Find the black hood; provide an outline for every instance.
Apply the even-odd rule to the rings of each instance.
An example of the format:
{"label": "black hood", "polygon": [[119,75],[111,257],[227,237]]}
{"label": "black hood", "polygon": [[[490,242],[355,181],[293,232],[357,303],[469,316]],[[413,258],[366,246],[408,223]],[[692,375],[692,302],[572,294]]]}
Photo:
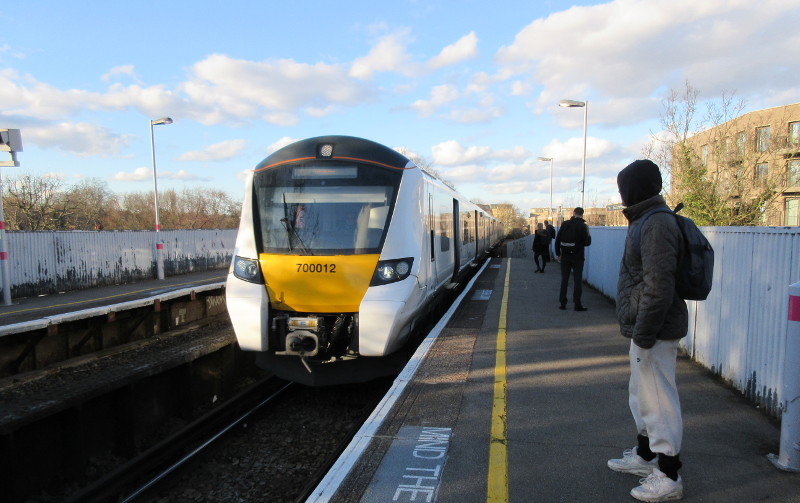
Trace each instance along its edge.
{"label": "black hood", "polygon": [[660,171],[657,165],[649,160],[637,160],[630,164],[618,173],[617,180],[620,195],[624,206],[632,206],[649,198],[659,194],[662,188],[662,181]]}

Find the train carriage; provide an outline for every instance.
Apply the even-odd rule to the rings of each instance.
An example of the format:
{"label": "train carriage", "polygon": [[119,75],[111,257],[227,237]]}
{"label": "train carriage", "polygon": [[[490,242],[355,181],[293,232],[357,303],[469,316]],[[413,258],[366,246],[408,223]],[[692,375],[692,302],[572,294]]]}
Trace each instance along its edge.
{"label": "train carriage", "polygon": [[500,241],[501,228],[494,218],[421,169],[400,153],[369,140],[344,136],[326,136],[299,141],[271,154],[248,175],[239,231],[226,289],[227,308],[241,349],[258,352],[257,363],[282,377],[315,386],[364,381],[395,372],[405,359],[402,350],[416,321],[441,297],[440,292],[457,282]]}

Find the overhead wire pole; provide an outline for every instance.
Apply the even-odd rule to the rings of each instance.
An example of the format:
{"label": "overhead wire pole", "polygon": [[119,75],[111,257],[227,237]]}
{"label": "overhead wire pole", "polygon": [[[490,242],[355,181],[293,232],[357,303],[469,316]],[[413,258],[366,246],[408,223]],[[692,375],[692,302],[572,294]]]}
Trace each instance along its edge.
{"label": "overhead wire pole", "polygon": [[553,158],[543,157],[538,157],[537,160],[546,162],[549,161],[550,165],[550,177],[549,198],[548,219],[552,225],[553,219],[552,217],[553,213],[553,162],[554,162]]}
{"label": "overhead wire pole", "polygon": [[0,169],[0,274],[2,274],[2,285],[3,305],[11,305],[10,284],[11,283],[9,270],[6,233],[5,232],[5,224],[3,206],[3,200],[4,188],[2,180],[2,172]]}
{"label": "overhead wire pole", "polygon": [[564,99],[559,102],[559,106],[571,108],[572,107],[584,107],[583,140],[582,170],[581,179],[581,207],[585,209],[584,202],[586,170],[586,161],[587,139],[588,107],[588,100],[582,101]]}
{"label": "overhead wire pole", "polygon": [[[4,187],[2,181],[2,173],[0,169],[0,274],[2,274],[2,293],[4,305],[11,305],[11,282],[7,241],[5,226],[3,203]],[[4,129],[0,131],[0,152],[7,152],[11,160],[0,160],[0,167],[18,167],[19,164],[16,159],[16,152],[22,151],[21,133],[19,129]]]}
{"label": "overhead wire pole", "polygon": [[151,148],[153,175],[154,197],[155,219],[155,245],[156,261],[157,279],[164,280],[163,244],[160,239],[159,201],[157,183],[156,162],[155,153],[153,127],[155,125],[170,124],[174,121],[169,117],[164,117],[156,120],[150,120],[150,130]]}

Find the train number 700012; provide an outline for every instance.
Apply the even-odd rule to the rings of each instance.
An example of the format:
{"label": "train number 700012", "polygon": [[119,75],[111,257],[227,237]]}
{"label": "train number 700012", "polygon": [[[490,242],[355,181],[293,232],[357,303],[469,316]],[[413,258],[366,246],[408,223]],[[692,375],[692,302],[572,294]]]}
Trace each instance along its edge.
{"label": "train number 700012", "polygon": [[297,263],[297,273],[336,273],[336,264],[309,264]]}

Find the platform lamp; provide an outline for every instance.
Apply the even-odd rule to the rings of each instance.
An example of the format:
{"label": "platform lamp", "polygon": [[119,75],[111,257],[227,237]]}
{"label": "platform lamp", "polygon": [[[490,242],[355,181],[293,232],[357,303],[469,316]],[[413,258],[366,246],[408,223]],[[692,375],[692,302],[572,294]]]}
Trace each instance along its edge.
{"label": "platform lamp", "polygon": [[[0,171],[0,273],[2,276],[2,293],[4,305],[11,305],[11,300],[10,289],[11,283],[7,244],[7,237],[5,231],[5,223],[2,197],[4,192],[2,181],[2,174]],[[19,163],[16,158],[16,153],[22,151],[21,133],[19,129],[0,129],[0,153],[8,153],[8,159],[0,158],[0,167],[19,167]]]}
{"label": "platform lamp", "polygon": [[553,220],[552,218],[553,208],[553,158],[543,157],[538,157],[537,160],[550,163],[550,196],[548,212],[548,217],[552,225]]}
{"label": "platform lamp", "polygon": [[586,177],[586,158],[587,136],[588,103],[588,100],[584,101],[568,100],[564,99],[559,102],[559,106],[564,107],[584,107],[583,140],[582,172],[581,179],[581,207],[584,207],[585,175]]}
{"label": "platform lamp", "polygon": [[164,280],[163,244],[160,239],[159,201],[158,197],[156,163],[154,141],[153,126],[158,125],[165,125],[172,124],[173,120],[169,117],[165,117],[155,120],[150,120],[150,131],[154,192],[155,224],[155,243],[156,257],[157,279]]}

